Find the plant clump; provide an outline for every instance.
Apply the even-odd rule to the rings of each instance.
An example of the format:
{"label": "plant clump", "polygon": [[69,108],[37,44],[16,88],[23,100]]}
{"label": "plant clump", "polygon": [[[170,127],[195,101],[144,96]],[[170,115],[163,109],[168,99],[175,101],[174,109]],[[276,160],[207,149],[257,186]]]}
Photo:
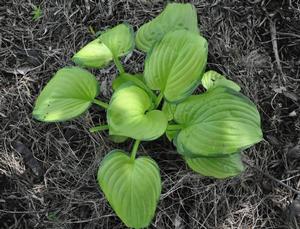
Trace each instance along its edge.
{"label": "plant clump", "polygon": [[[161,192],[161,180],[158,165],[151,157],[137,156],[138,148],[141,141],[152,141],[165,134],[169,140],[173,142],[177,150],[190,168],[201,175],[218,178],[234,177],[244,170],[239,152],[262,140],[260,116],[255,105],[241,93],[238,85],[224,76],[212,70],[205,72],[208,50],[208,42],[199,32],[196,9],[190,4],[171,3],[167,5],[164,11],[154,19],[140,27],[135,34],[132,27],[126,23],[120,24],[104,32],[74,55],[72,59],[77,67],[66,67],[58,71],[42,91],[36,101],[33,113],[35,119],[45,122],[59,122],[73,119],[87,111],[92,104],[96,104],[106,110],[107,123],[92,128],[91,132],[108,130],[114,141],[122,142],[130,138],[136,140],[130,154],[121,150],[114,150],[108,153],[100,164],[97,177],[98,183],[110,205],[126,226],[134,228],[143,228],[148,226],[154,216]],[[100,88],[95,76],[83,68],[103,68],[113,61],[120,72],[112,84],[114,92],[109,103],[97,99]],[[147,54],[143,73],[130,74],[125,71],[119,59],[133,51],[135,46]],[[194,95],[194,91],[201,84],[206,90],[203,94]]]}

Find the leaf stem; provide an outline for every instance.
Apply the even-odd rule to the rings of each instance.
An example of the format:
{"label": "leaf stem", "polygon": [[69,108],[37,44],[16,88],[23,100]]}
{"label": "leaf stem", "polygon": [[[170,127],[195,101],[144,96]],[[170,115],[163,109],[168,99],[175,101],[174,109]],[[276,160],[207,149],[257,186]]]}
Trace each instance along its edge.
{"label": "leaf stem", "polygon": [[108,104],[97,99],[94,99],[93,102],[94,103],[105,109],[107,109],[109,105],[110,104]]}
{"label": "leaf stem", "polygon": [[140,140],[135,140],[131,153],[131,160],[133,161],[135,159],[136,155],[140,142]]}
{"label": "leaf stem", "polygon": [[100,125],[93,127],[88,130],[93,133],[94,132],[106,130],[110,127],[107,125]]}
{"label": "leaf stem", "polygon": [[125,71],[123,66],[120,61],[118,57],[114,57],[113,59],[116,66],[120,74],[123,74]]}
{"label": "leaf stem", "polygon": [[163,92],[161,91],[157,98],[155,102],[155,108],[159,108],[158,107],[160,104],[163,98]]}

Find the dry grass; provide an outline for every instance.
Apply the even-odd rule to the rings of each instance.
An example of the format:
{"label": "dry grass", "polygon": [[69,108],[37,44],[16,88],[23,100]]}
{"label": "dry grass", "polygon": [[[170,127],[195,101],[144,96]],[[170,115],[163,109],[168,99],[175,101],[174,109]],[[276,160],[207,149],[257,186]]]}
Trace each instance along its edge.
{"label": "dry grass", "polygon": [[[45,0],[40,3],[44,14],[36,23],[32,19],[32,6],[39,2],[31,0],[0,0],[0,185],[0,228],[125,228],[114,214],[97,186],[95,177],[98,165],[106,153],[115,147],[128,150],[128,144],[116,145],[110,143],[107,134],[89,134],[88,128],[100,122],[104,122],[105,113],[96,107],[83,117],[71,122],[56,124],[39,123],[31,117],[33,103],[41,89],[58,68],[72,64],[69,57],[93,37],[88,28],[92,26],[96,32],[125,21],[131,24],[136,28],[160,12],[164,5],[163,1],[92,1],[51,1]],[[151,155],[158,163],[161,169],[163,184],[163,191],[156,215],[151,228],[291,228],[299,228],[292,218],[300,215],[296,202],[296,193],[289,188],[300,189],[300,155],[299,148],[289,149],[300,144],[300,82],[300,5],[299,1],[267,1],[263,0],[249,1],[189,1],[196,6],[203,35],[209,40],[209,61],[208,68],[222,72],[241,85],[243,92],[257,104],[262,117],[265,141],[244,152],[246,162],[254,166],[247,169],[241,176],[226,180],[217,180],[201,177],[191,172],[171,145],[164,139],[151,143],[143,143],[141,153]],[[108,100],[111,93],[109,89],[112,80],[117,70],[112,66],[104,70],[93,71],[101,82],[103,100]],[[142,71],[144,55],[139,52],[134,52],[131,58],[126,61],[125,67],[130,72]],[[288,187],[281,186],[276,180],[267,178],[263,173],[273,176],[285,183]]]}

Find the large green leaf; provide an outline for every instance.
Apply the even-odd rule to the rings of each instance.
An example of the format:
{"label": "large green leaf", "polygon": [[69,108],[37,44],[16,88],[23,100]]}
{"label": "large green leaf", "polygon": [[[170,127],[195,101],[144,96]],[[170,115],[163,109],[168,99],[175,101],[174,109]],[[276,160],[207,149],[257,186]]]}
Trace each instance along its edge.
{"label": "large green leaf", "polygon": [[234,153],[236,154],[229,155],[225,157],[215,158],[206,158],[202,157],[196,158],[185,157],[185,160],[190,168],[194,171],[204,176],[219,178],[221,179],[224,178],[235,176],[239,174],[243,171],[244,171],[244,167],[242,162],[241,159],[241,155],[238,153]]}
{"label": "large green leaf", "polygon": [[197,18],[197,13],[194,6],[191,4],[172,3],[167,5],[167,6],[156,18],[140,27],[136,35],[136,43],[138,48],[146,52],[150,50],[154,43],[158,41],[167,33],[171,31],[182,29],[188,30],[192,32],[199,33]]}
{"label": "large green leaf", "polygon": [[72,60],[77,64],[81,66],[97,68],[103,67],[109,63],[114,58],[125,55],[129,52],[134,48],[134,36],[133,31],[131,26],[127,24],[120,24],[106,31],[99,37],[89,43],[73,56]]}
{"label": "large green leaf", "polygon": [[163,91],[165,99],[169,102],[178,102],[190,95],[199,84],[206,65],[207,57],[207,41],[199,35],[185,30],[178,30],[167,34],[166,34],[160,42],[156,43],[152,51],[146,59],[144,77],[147,84],[152,90],[158,90]]}
{"label": "large green leaf", "polygon": [[186,100],[176,106],[176,110],[174,116],[174,120],[181,128],[180,132],[174,137],[174,142],[177,147],[178,152],[186,156],[200,156],[217,157],[221,155],[231,154],[242,150],[258,142],[262,139],[262,133],[260,125],[260,116],[254,104],[249,99],[238,92],[226,87],[217,87],[199,95],[191,96]]}
{"label": "large green leaf", "polygon": [[240,91],[241,87],[240,89],[239,85],[232,81],[225,78],[226,77],[222,75],[215,71],[211,70],[206,72],[205,72],[203,76],[201,81],[204,88],[208,90],[219,86],[228,87],[236,91]]}
{"label": "large green leaf", "polygon": [[54,76],[48,83],[37,98],[34,108],[33,113],[34,118],[41,121],[49,122],[62,121],[69,120],[78,116],[85,112],[89,108],[92,103],[94,99],[99,93],[99,85],[96,79],[92,74],[85,70],[78,67],[65,67],[57,72]]}
{"label": "large green leaf", "polygon": [[99,168],[97,178],[100,186],[110,204],[116,213],[126,225],[127,227],[138,228],[144,228],[148,226],[154,216],[156,208],[161,192],[161,180],[158,166],[155,161],[148,157],[140,157],[132,161],[124,152],[117,151],[113,151],[104,158]]}
{"label": "large green leaf", "polygon": [[140,140],[151,140],[155,139],[159,137],[165,132],[167,125],[167,120],[164,113],[158,110],[152,110],[153,106],[153,102],[147,93],[141,88],[130,83],[129,84],[125,84],[118,88],[118,89],[113,95],[108,108],[107,113],[107,118],[109,126],[109,131],[110,135],[118,135],[125,136]]}

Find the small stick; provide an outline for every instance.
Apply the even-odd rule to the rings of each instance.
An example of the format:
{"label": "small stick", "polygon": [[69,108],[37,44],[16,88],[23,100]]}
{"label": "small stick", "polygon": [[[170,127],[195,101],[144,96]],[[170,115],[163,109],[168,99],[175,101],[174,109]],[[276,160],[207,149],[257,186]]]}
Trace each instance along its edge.
{"label": "small stick", "polygon": [[278,47],[276,35],[276,25],[274,21],[270,20],[270,30],[271,38],[273,49],[274,54],[278,69],[283,77],[284,74],[285,73],[283,73],[280,59],[278,51]]}

